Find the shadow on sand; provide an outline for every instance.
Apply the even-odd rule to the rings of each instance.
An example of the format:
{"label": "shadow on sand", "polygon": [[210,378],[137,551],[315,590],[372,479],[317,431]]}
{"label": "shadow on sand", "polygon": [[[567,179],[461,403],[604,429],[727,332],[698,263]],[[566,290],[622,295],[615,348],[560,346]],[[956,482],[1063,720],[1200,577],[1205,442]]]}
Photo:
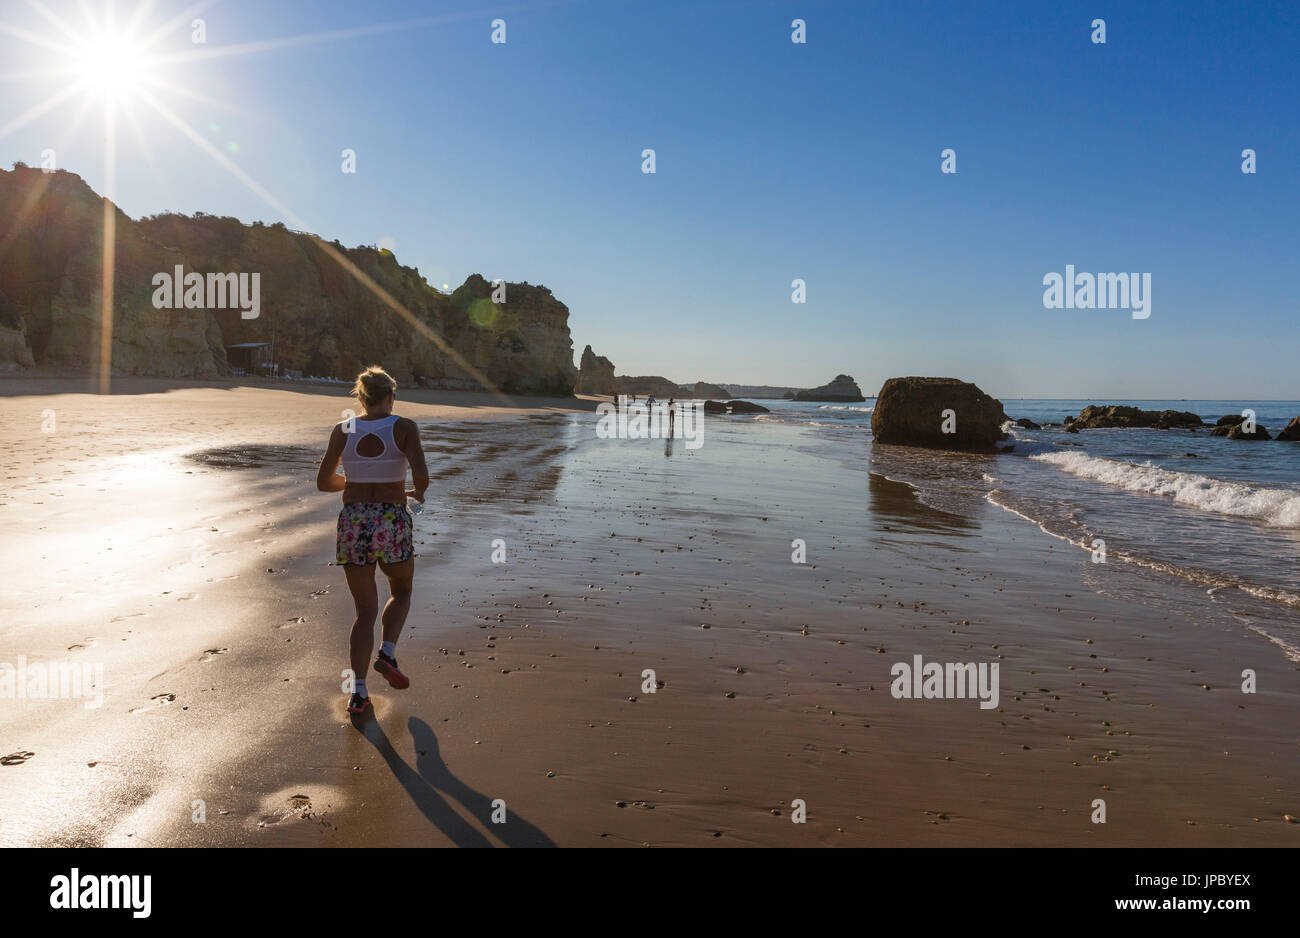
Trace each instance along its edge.
{"label": "shadow on sand", "polygon": [[524,820],[514,811],[508,811],[505,824],[491,824],[492,799],[474,790],[456,777],[440,757],[437,738],[432,728],[422,720],[412,716],[408,723],[417,756],[415,768],[407,763],[397,752],[381,726],[372,716],[352,717],[352,724],[382,755],[395,777],[427,819],[458,847],[490,847],[497,846],[453,809],[447,798],[453,799],[504,843],[512,847],[555,847],[553,841],[539,829]]}

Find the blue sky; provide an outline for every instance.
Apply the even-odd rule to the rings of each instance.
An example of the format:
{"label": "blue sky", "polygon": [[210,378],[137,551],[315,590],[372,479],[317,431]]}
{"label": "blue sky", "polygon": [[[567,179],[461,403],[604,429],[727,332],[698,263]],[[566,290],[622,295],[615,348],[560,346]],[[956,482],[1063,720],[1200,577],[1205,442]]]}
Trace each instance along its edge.
{"label": "blue sky", "polygon": [[[155,51],[184,52],[438,16],[439,21],[347,38],[153,66],[152,75],[198,93],[153,92],[317,233],[345,244],[384,243],[436,285],[458,285],[469,272],[545,284],[568,306],[576,353],[588,342],[623,374],[809,386],[848,372],[871,394],[891,374],[962,376],[1000,397],[1300,398],[1300,372],[1293,355],[1300,245],[1300,3],[958,2],[576,2],[540,4],[221,0],[202,11],[208,44],[194,47],[188,26],[175,28]],[[120,130],[116,200],[133,218],[169,209],[277,221],[280,214],[138,100],[137,128]],[[39,164],[42,149],[55,146],[60,164],[105,191],[102,103],[77,97],[0,137],[0,161]],[[1072,263],[1078,271],[1152,273],[1152,317],[1134,321],[1126,310],[1045,310],[1041,278]],[[15,74],[50,64],[53,55],[0,31],[0,129],[64,84]],[[61,39],[34,9],[6,2],[0,22]],[[191,4],[157,0],[142,21],[156,28]],[[79,30],[84,27],[77,3],[43,0]],[[940,150],[956,150],[957,174],[940,173]],[[342,149],[357,150],[357,174],[340,172]],[[506,18],[506,44],[489,42],[493,18]],[[807,304],[791,303],[792,279],[807,281]],[[1258,173],[1242,174],[1240,152],[1257,151]],[[789,41],[794,18],[807,21],[807,44]],[[656,149],[657,173],[641,173],[641,151]],[[1092,19],[1106,19],[1106,45],[1091,42]],[[130,19],[135,0],[117,0],[119,24]],[[88,116],[75,132],[72,118],[89,102]]]}

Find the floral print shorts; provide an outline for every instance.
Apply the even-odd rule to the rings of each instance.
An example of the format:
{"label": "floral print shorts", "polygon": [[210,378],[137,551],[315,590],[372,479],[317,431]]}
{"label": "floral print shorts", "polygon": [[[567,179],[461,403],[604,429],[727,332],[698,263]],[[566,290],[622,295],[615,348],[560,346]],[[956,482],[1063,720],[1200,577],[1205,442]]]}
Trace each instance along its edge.
{"label": "floral print shorts", "polygon": [[352,503],[344,504],[337,519],[336,562],[341,565],[397,564],[409,559],[413,556],[412,537],[412,519],[405,506],[391,503]]}

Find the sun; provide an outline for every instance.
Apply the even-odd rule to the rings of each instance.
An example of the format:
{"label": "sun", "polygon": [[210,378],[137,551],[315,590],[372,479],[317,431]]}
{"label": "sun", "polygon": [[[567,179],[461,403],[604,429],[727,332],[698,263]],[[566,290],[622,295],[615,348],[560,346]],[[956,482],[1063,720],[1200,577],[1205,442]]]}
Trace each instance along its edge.
{"label": "sun", "polygon": [[143,86],[147,78],[144,51],[124,36],[104,34],[85,40],[72,53],[74,71],[92,92],[97,92],[107,99],[118,100],[128,97]]}

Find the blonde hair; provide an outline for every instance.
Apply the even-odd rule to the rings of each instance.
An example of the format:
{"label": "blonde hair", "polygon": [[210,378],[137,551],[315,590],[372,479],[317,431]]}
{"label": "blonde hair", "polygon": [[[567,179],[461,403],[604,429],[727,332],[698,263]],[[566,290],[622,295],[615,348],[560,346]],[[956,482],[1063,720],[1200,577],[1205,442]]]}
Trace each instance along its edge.
{"label": "blonde hair", "polygon": [[367,407],[375,406],[396,389],[397,383],[384,369],[376,365],[372,365],[358,375],[351,394]]}

